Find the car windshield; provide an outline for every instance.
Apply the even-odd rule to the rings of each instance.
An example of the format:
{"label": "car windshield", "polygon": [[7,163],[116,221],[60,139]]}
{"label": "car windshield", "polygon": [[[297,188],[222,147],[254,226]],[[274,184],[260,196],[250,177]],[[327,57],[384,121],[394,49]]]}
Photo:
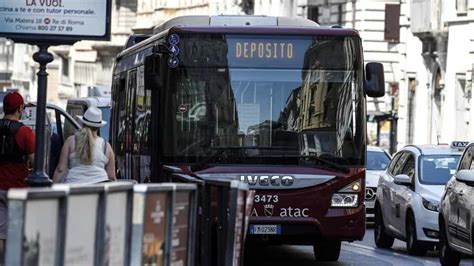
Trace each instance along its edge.
{"label": "car windshield", "polygon": [[445,185],[450,178],[455,172],[460,156],[458,155],[430,155],[428,156],[422,156],[420,163],[420,183],[424,184],[435,185]]}
{"label": "car windshield", "polygon": [[378,170],[382,171],[386,169],[390,161],[390,158],[385,152],[381,151],[367,151],[367,170]]}

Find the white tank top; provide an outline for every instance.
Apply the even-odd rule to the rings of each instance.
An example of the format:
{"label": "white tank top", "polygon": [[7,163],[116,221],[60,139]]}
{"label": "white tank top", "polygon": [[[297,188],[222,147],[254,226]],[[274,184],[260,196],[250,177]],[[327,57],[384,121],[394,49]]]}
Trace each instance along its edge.
{"label": "white tank top", "polygon": [[[93,155],[93,161],[91,165],[86,165],[82,164],[77,156],[75,151],[71,153],[69,154],[68,167],[68,172],[64,180],[64,183],[88,183],[88,184],[101,182],[109,180],[108,176],[105,170],[105,167],[108,162],[108,158],[105,152],[104,145],[106,145],[104,138],[97,137],[95,143]],[[74,142],[73,149],[75,150],[75,140]]]}

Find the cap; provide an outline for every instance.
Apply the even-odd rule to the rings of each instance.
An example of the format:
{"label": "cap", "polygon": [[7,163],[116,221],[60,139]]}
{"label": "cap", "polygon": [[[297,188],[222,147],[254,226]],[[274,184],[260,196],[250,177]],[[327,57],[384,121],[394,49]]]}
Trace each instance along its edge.
{"label": "cap", "polygon": [[10,92],[4,97],[3,102],[4,107],[8,106],[9,107],[13,109],[16,109],[25,103],[24,102],[23,97],[17,92]]}

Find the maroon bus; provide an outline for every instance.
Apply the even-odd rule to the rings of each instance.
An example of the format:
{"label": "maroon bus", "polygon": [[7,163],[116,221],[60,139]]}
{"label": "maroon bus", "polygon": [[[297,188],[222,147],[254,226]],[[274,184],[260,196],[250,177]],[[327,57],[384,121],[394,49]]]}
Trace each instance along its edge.
{"label": "maroon bus", "polygon": [[300,18],[245,16],[189,16],[175,18],[155,28],[153,35],[131,35],[124,50],[117,57],[113,73],[112,110],[110,139],[116,152],[121,178],[134,179],[140,182],[160,182],[169,180],[170,174],[181,173],[203,179],[237,179],[248,183],[256,192],[248,234],[248,241],[313,245],[316,259],[320,261],[333,261],[338,259],[342,241],[362,240],[365,232],[365,207],[364,203],[366,150],[366,96],[379,97],[384,95],[383,66],[379,63],[369,63],[364,67],[362,44],[357,31],[338,27],[324,28],[311,21]]}

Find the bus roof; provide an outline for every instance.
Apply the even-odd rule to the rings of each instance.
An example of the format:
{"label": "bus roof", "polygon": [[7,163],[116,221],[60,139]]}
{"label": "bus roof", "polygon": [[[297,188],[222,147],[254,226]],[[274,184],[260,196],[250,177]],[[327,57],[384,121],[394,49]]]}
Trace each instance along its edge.
{"label": "bus roof", "polygon": [[299,17],[285,17],[263,16],[253,16],[231,15],[205,16],[207,15],[194,15],[192,16],[181,16],[173,18],[159,25],[154,28],[154,34],[157,34],[167,30],[173,27],[187,27],[194,26],[192,27],[221,26],[239,27],[246,26],[263,26],[296,27],[306,26],[315,27],[319,26],[317,23],[311,20]]}

